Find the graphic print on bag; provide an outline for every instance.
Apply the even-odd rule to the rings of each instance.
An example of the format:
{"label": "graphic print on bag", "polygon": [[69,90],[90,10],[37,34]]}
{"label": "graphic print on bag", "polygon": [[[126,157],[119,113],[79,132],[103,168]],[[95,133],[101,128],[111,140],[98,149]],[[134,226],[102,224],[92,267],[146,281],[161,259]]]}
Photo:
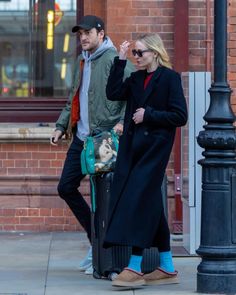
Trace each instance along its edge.
{"label": "graphic print on bag", "polygon": [[81,170],[84,175],[89,174],[91,175],[104,173],[114,170],[117,154],[119,142],[119,135],[113,130],[108,131],[103,131],[93,136],[88,136],[84,143],[84,147],[81,154]]}
{"label": "graphic print on bag", "polygon": [[116,146],[112,138],[111,133],[105,133],[100,135],[102,136],[98,138],[94,137],[95,157],[95,171],[98,172],[101,170],[106,171],[112,171],[114,168],[117,155]]}

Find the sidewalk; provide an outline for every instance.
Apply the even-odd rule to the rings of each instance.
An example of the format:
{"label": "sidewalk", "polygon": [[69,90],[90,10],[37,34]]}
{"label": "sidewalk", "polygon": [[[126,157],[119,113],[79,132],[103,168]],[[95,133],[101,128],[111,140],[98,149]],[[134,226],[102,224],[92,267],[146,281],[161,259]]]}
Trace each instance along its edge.
{"label": "sidewalk", "polygon": [[122,291],[122,295],[147,295],[166,294],[170,295],[187,294],[196,294],[196,277],[197,269],[200,259],[196,257],[174,257],[175,266],[180,274],[180,284],[156,286],[149,286],[134,290],[119,291],[111,286],[111,281],[94,279],[91,275],[87,275],[77,270],[79,262],[87,252],[88,243],[85,234],[76,232],[69,232],[62,233],[55,232],[51,233],[0,233],[0,295],[78,295],[82,294],[93,295],[116,294]]}

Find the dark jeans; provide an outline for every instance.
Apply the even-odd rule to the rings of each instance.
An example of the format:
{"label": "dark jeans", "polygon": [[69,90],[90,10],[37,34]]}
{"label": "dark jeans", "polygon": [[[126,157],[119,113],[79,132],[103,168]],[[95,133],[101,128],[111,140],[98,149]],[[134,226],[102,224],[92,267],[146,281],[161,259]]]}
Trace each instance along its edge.
{"label": "dark jeans", "polygon": [[81,167],[80,158],[83,147],[83,141],[79,140],[75,135],[72,143],[67,153],[67,154],[62,173],[58,186],[58,192],[60,197],[65,200],[68,205],[79,222],[85,230],[91,243],[91,213],[90,208],[78,189],[80,185],[81,180],[86,176],[81,173]]}

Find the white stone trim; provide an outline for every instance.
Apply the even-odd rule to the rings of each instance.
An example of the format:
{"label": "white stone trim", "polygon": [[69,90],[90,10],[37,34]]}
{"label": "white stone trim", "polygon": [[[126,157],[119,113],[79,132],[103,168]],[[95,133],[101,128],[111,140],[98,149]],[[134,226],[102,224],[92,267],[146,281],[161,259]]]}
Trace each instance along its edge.
{"label": "white stone trim", "polygon": [[40,127],[38,123],[0,123],[0,142],[27,141],[47,141],[49,142],[51,134],[55,128],[55,126],[53,123],[45,124],[45,126],[41,126]]}

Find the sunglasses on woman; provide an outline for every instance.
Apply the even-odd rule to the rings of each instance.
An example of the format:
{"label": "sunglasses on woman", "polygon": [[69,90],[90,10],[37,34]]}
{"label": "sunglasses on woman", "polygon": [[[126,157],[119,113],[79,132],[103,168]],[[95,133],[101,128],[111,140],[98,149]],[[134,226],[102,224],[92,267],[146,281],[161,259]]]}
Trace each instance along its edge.
{"label": "sunglasses on woman", "polygon": [[144,55],[142,54],[146,52],[150,52],[153,51],[149,49],[143,50],[139,50],[133,49],[132,52],[133,56],[139,55],[138,56],[138,57],[142,57]]}

